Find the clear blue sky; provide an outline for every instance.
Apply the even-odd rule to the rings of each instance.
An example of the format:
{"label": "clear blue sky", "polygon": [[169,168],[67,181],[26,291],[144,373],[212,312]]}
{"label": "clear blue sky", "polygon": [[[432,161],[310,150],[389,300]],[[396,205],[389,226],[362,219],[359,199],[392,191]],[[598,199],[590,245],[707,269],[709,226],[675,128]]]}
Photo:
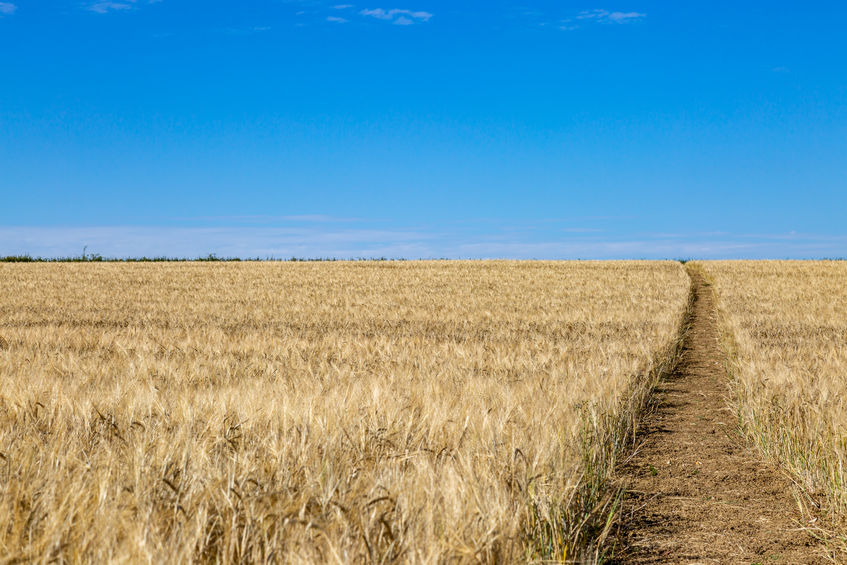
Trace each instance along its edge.
{"label": "clear blue sky", "polygon": [[640,257],[847,257],[847,7],[844,2],[659,2],[643,0],[481,2],[318,0],[197,1],[193,0],[4,0],[0,12],[0,254],[77,255],[83,248],[109,256],[146,255],[336,256],[573,258]]}

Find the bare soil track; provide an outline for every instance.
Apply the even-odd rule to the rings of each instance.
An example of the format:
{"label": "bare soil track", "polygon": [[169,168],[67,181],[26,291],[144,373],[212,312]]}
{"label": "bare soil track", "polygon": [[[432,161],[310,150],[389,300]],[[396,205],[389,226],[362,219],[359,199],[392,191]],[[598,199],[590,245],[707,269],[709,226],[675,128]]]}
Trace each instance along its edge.
{"label": "bare soil track", "polygon": [[727,395],[727,376],[719,343],[714,294],[708,283],[696,268],[688,268],[692,283],[693,304],[690,325],[684,340],[682,357],[674,373],[657,388],[654,409],[641,420],[636,452],[616,470],[628,486],[620,516],[619,543],[614,561],[618,563],[649,564],[659,563],[794,564],[827,563],[825,549],[820,542],[804,530],[792,483],[782,471],[761,459],[740,437]]}

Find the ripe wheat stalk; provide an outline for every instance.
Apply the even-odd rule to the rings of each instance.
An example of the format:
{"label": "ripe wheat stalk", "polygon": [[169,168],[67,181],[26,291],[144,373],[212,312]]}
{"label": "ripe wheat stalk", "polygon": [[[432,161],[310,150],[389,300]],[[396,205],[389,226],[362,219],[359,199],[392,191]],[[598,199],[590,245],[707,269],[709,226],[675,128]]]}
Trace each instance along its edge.
{"label": "ripe wheat stalk", "polygon": [[688,279],[678,262],[465,262],[339,263],[3,264],[0,273],[0,555],[12,560],[91,562],[325,562],[562,561],[595,557],[616,500],[603,489],[618,451],[624,447],[651,381],[671,359],[688,298]]}
{"label": "ripe wheat stalk", "polygon": [[[847,261],[717,261],[700,263],[714,282],[725,330],[730,372],[733,376],[732,390],[740,424],[748,436],[767,455],[788,469],[804,492],[827,503],[830,516],[836,523],[843,522],[847,505],[847,401],[844,395],[847,383]],[[847,536],[842,536],[842,545],[847,545]]]}

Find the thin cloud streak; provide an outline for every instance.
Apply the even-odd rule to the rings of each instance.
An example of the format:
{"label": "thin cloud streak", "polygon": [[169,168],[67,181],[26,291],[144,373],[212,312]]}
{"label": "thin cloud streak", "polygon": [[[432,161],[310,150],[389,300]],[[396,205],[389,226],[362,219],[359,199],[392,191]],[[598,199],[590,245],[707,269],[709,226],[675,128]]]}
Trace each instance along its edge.
{"label": "thin cloud streak", "polygon": [[558,28],[565,31],[572,31],[580,28],[580,24],[598,23],[603,24],[625,24],[634,23],[643,20],[648,16],[644,13],[638,12],[632,12],[612,11],[601,9],[583,10],[573,17],[562,20],[558,23]]}
{"label": "thin cloud streak", "polygon": [[0,255],[26,254],[49,257],[80,255],[85,246],[89,252],[109,257],[149,256],[198,257],[213,253],[220,256],[253,257],[335,257],[346,258],[363,256],[382,255],[390,248],[422,246],[432,236],[414,231],[361,229],[322,230],[309,228],[233,227],[155,227],[116,226],[112,227],[36,227],[0,228]]}
{"label": "thin cloud streak", "polygon": [[0,16],[11,15],[15,13],[18,9],[16,5],[12,3],[6,2],[0,2]]}
{"label": "thin cloud streak", "polygon": [[88,10],[96,13],[103,14],[113,11],[126,11],[132,9],[134,5],[121,2],[99,2],[89,6]]}
{"label": "thin cloud streak", "polygon": [[606,10],[598,9],[597,10],[585,11],[581,12],[574,18],[578,20],[592,20],[607,23],[626,23],[631,22],[645,18],[647,14],[635,12],[623,12],[617,11],[611,12]]}
{"label": "thin cloud streak", "polygon": [[377,257],[419,259],[437,258],[470,259],[502,258],[513,259],[663,259],[686,258],[713,259],[787,259],[847,257],[847,236],[830,236],[810,234],[690,234],[646,234],[631,236],[602,233],[559,232],[558,236],[549,233],[538,239],[530,239],[518,233],[459,234],[454,231],[400,228],[386,229],[351,228],[324,224],[289,227],[137,227],[127,226],[105,227],[0,227],[0,255],[28,254],[33,256],[54,257],[80,255],[83,249],[108,257],[162,256],[177,257],[200,257],[212,253],[224,257],[291,258],[338,258]]}
{"label": "thin cloud streak", "polygon": [[231,227],[235,224],[245,223],[256,224],[291,223],[305,223],[317,224],[358,222],[363,220],[358,218],[346,217],[342,217],[320,214],[279,215],[261,214],[246,214],[241,215],[201,216],[186,216],[169,218],[169,220],[180,222],[219,222],[226,223]]}
{"label": "thin cloud streak", "polygon": [[139,0],[132,0],[112,1],[106,0],[92,3],[87,6],[87,10],[95,13],[102,14],[113,12],[129,11],[134,9],[140,4],[152,4],[160,2],[162,0],[148,0],[145,2],[139,2]]}
{"label": "thin cloud streak", "polygon": [[[399,26],[409,26],[428,22],[434,17],[433,13],[421,10],[394,8],[371,8],[367,7],[357,10],[356,5],[347,3],[330,5],[322,2],[311,2],[304,0],[285,0],[295,5],[304,7],[296,12],[296,16],[306,16],[317,17],[319,21],[332,24],[338,24],[349,23],[356,20],[366,20],[373,19]],[[135,0],[111,0],[119,3],[137,1]]]}
{"label": "thin cloud streak", "polygon": [[416,11],[405,9],[392,9],[388,10],[380,8],[374,9],[364,9],[359,12],[360,15],[386,21],[390,21],[397,25],[411,25],[418,22],[424,23],[429,21],[433,16],[433,14],[425,11]]}

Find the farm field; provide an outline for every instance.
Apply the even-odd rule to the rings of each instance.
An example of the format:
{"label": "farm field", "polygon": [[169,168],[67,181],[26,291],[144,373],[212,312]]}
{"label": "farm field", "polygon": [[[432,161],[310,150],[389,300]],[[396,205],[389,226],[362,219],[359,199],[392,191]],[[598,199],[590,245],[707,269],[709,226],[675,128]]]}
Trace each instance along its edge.
{"label": "farm field", "polygon": [[[635,443],[637,447],[621,459],[614,476],[627,485],[618,514],[620,522],[612,563],[643,565],[662,563],[784,563],[814,565],[845,562],[845,554],[829,515],[814,504],[779,463],[764,456],[743,436],[736,403],[732,401],[733,381],[725,345],[732,340],[719,313],[714,287],[699,263],[688,263],[685,268],[691,278],[691,308],[685,326],[679,360],[672,372],[655,387],[649,409],[644,412]],[[808,291],[816,289],[813,280]]]}
{"label": "farm field", "polygon": [[725,325],[726,343],[739,419],[748,436],[766,454],[790,470],[801,487],[809,493],[825,498],[832,510],[843,517],[847,507],[847,401],[844,394],[847,389],[847,261],[718,261],[701,264],[714,283]]}
{"label": "farm field", "polygon": [[[105,562],[402,562],[567,560],[595,550],[587,544],[603,536],[606,516],[615,508],[601,486],[614,466],[616,453],[631,439],[633,423],[655,378],[673,362],[689,296],[689,278],[678,262],[342,262],[334,263],[210,263],[0,264],[0,525],[0,554],[9,559]],[[709,265],[721,288],[734,266]],[[728,308],[753,315],[722,292]],[[819,399],[821,415],[830,406]]]}

